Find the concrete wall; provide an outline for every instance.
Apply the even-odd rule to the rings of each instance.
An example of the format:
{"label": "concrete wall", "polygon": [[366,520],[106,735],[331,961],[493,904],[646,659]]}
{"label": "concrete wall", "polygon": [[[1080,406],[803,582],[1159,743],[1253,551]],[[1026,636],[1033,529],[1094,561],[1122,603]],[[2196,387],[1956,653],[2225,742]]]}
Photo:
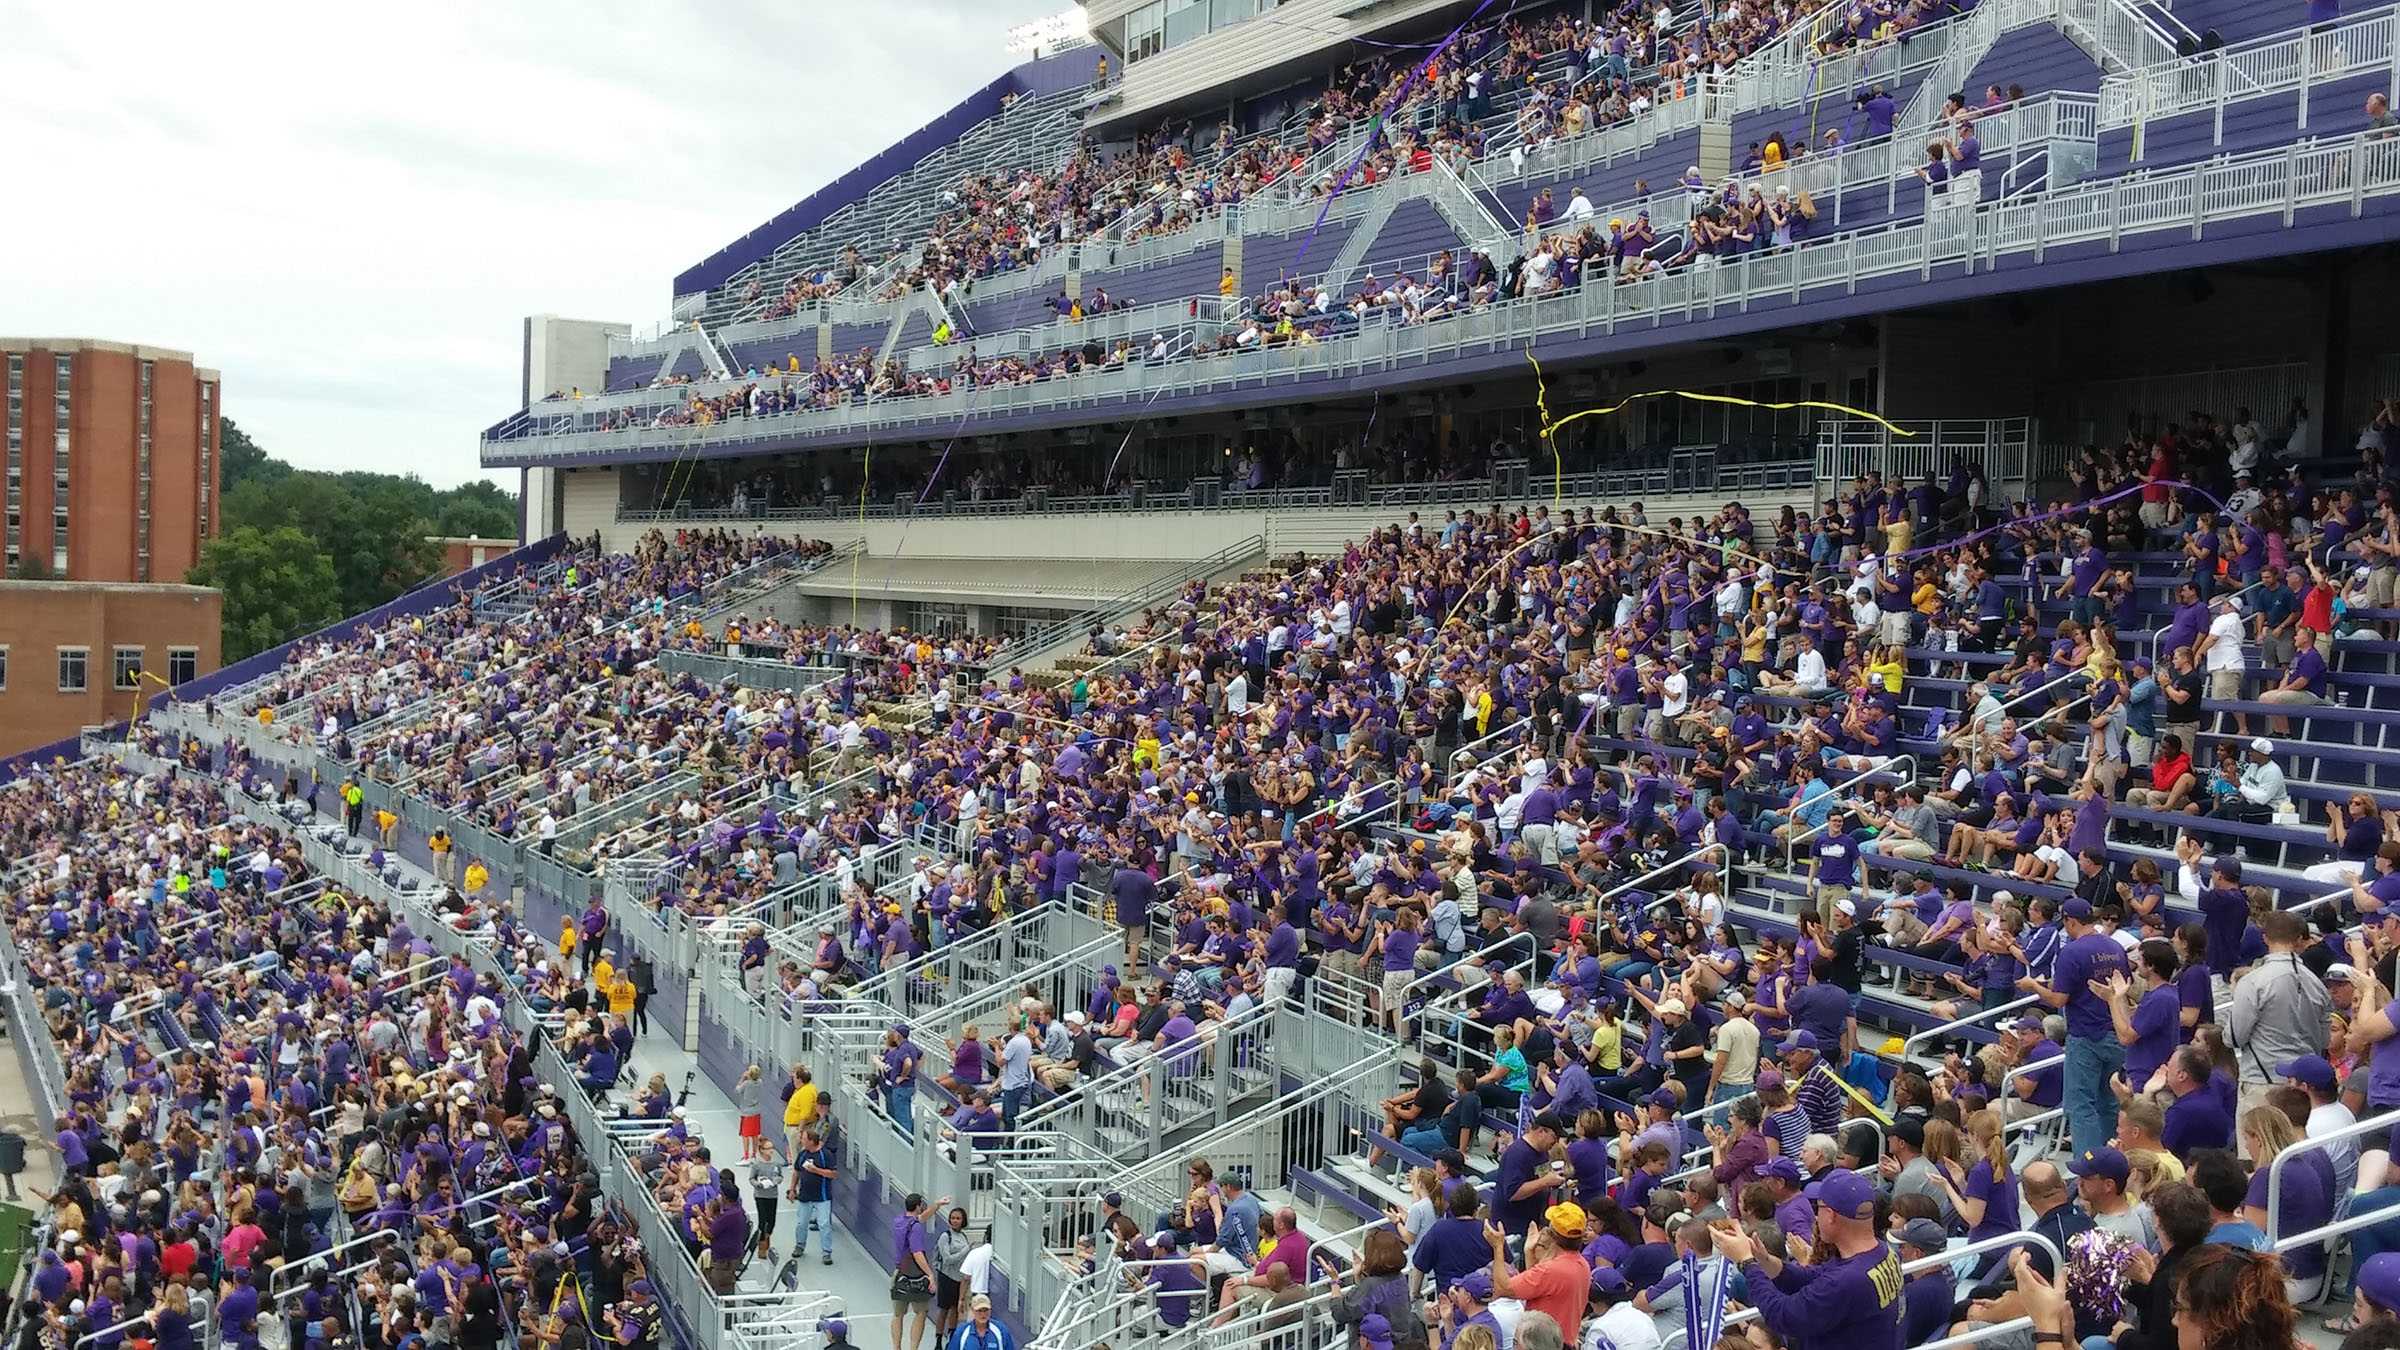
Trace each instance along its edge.
{"label": "concrete wall", "polygon": [[[1348,507],[1289,511],[1236,510],[1061,513],[1027,516],[750,522],[692,521],[691,528],[731,528],[740,533],[812,537],[838,542],[863,539],[869,558],[906,554],[913,557],[1006,560],[1097,559],[1188,560],[1206,557],[1256,535],[1271,552],[1326,552],[1381,525],[1405,523],[1411,510],[1405,507]],[[578,539],[597,531],[611,550],[629,549],[648,529],[676,529],[675,524],[617,523],[617,471],[606,469],[562,470],[565,508],[562,528]],[[1714,512],[1727,498],[1719,495],[1645,498],[1644,505],[1651,520]],[[1788,502],[1806,504],[1807,493],[1740,495],[1756,515],[1771,512]],[[1571,508],[1625,506],[1626,501],[1570,498],[1563,503]],[[1424,523],[1438,526],[1447,507],[1417,508]],[[1533,495],[1522,505],[1549,505],[1546,496]],[[1016,603],[1041,604],[1039,597],[1023,596]]]}
{"label": "concrete wall", "polygon": [[624,323],[568,319],[553,315],[535,315],[524,320],[521,406],[528,406],[552,393],[579,389],[588,393],[605,389],[608,338],[630,336],[630,325]]}
{"label": "concrete wall", "polygon": [[[1112,126],[1129,124],[1170,104],[1207,94],[1229,80],[1264,70],[1319,62],[1354,39],[1366,37],[1393,24],[1459,6],[1456,0],[1392,0],[1366,9],[1353,0],[1288,0],[1266,14],[1205,34],[1126,67],[1112,59],[1112,70],[1123,68],[1122,97],[1097,113],[1094,120]],[[1088,11],[1095,36],[1111,47],[1121,47],[1125,16],[1139,7],[1140,0],[1105,0]]]}
{"label": "concrete wall", "polygon": [[[568,319],[553,315],[535,315],[524,319],[520,406],[527,406],[555,391],[580,389],[588,392],[606,389],[609,338],[630,336],[630,324]],[[525,471],[520,482],[520,537],[541,539],[558,530],[557,471],[537,468]]]}

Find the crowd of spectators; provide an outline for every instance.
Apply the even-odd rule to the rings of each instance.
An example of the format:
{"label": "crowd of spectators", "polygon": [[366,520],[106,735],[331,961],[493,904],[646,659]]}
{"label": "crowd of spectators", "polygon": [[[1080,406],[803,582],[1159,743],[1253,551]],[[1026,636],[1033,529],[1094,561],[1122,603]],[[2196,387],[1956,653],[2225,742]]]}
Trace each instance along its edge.
{"label": "crowd of spectators", "polygon": [[[6,911],[15,953],[61,1059],[67,1100],[52,1145],[61,1182],[44,1192],[17,1322],[24,1346],[289,1347],[497,1346],[507,1343],[659,1345],[663,1318],[638,1245],[603,1204],[582,1148],[502,1004],[538,993],[545,957],[501,909],[471,906],[451,892],[437,911],[406,912],[317,883],[286,833],[232,812],[229,799],[267,792],[272,778],[237,755],[217,766],[232,788],[173,765],[147,776],[104,758],[38,770],[0,791],[0,852],[13,866]],[[484,971],[436,955],[428,925],[474,934],[494,955]],[[207,752],[150,735],[151,750],[204,763]]]}
{"label": "crowd of spectators", "polygon": [[[2287,818],[2308,743],[2205,707],[2255,691],[2297,722],[2330,697],[2341,642],[2379,637],[2400,571],[2400,520],[2380,471],[2385,409],[2329,483],[2302,405],[2272,434],[2246,413],[2131,428],[2123,444],[2084,456],[2059,502],[1991,502],[1970,464],[1910,484],[1867,474],[1819,510],[1650,521],[1637,513],[1449,512],[1185,595],[1107,642],[1117,660],[1050,680],[972,668],[974,652],[894,635],[874,694],[911,697],[917,722],[882,726],[849,695],[753,701],[749,740],[808,746],[856,791],[677,828],[655,904],[710,915],[746,908],[798,879],[830,874],[836,902],[802,949],[751,930],[742,957],[748,987],[785,1015],[1034,905],[1103,905],[1126,939],[1089,1008],[1024,1007],[1001,1027],[902,1030],[881,1062],[881,1108],[905,1125],[921,1091],[954,1093],[961,1132],[1006,1135],[1025,1108],[1143,1052],[1169,1053],[1306,980],[1354,980],[1360,1024],[1423,1048],[1433,1060],[1391,1111],[1387,1154],[1431,1159],[1431,1216],[1395,1226],[1431,1306],[1400,1300],[1424,1325],[1473,1321],[1576,1269],[1574,1336],[1622,1304],[1657,1314],[1663,1253],[1725,1256],[1773,1341],[1809,1343],[1847,1324],[1777,1271],[1775,1247],[1872,1292],[1874,1315],[1911,1318],[1911,1340],[2037,1310],[2043,1286],[1981,1251],[1942,1285],[1902,1290],[1895,1257],[2055,1223],[2083,1337],[2164,1335],[2141,1269],[2209,1239],[2246,1247],[2327,1222],[2340,1193],[2379,1182],[2380,1150],[2305,1140],[2393,1106],[2377,1067],[2400,936],[2387,802],[2369,790],[2284,845],[2325,840],[2327,904],[2287,913],[2308,878],[2247,862],[2235,842]],[[1129,1267],[1195,1315],[1302,1284],[1307,1261],[1213,1263]],[[1862,999],[1930,1021],[2038,1001],[1925,1061],[1859,1035]],[[1196,1209],[1181,1224],[1134,1221],[1092,1252],[1094,1265],[1214,1246]],[[2267,1265],[2301,1302],[2324,1288],[2323,1246],[2287,1247]],[[944,854],[870,895],[865,860],[906,839]],[[1436,973],[1463,982],[1455,1015],[1412,1005],[1405,991]],[[758,633],[800,658],[865,637]],[[915,1072],[928,1037],[952,1060],[947,1086]],[[1491,1234],[1469,1178],[1496,1157]],[[742,695],[698,690],[704,721],[734,717]],[[2224,769],[2194,786],[2189,753],[2212,741]],[[1037,1085],[1014,1069],[1019,1039],[1049,1062]],[[2271,1198],[2263,1164],[2290,1154]]]}

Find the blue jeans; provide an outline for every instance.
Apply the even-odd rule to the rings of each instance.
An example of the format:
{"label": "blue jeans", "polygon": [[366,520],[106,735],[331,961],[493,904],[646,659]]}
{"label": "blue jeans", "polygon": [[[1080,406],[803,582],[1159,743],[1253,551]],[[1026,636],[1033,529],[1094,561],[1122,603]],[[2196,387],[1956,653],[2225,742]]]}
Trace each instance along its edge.
{"label": "blue jeans", "polygon": [[917,1087],[913,1081],[892,1086],[888,1092],[887,1107],[894,1123],[904,1136],[913,1136],[913,1102]]}
{"label": "blue jeans", "polygon": [[834,1241],[834,1222],[832,1218],[830,1201],[795,1201],[795,1256],[806,1256],[812,1229],[820,1230],[824,1233],[823,1252],[829,1259],[832,1254]]}
{"label": "blue jeans", "polygon": [[1708,1105],[1713,1108],[1724,1108],[1711,1110],[1707,1117],[1708,1123],[1723,1126],[1730,1121],[1730,1109],[1724,1106],[1735,1099],[1752,1095],[1755,1090],[1753,1085],[1720,1083],[1711,1094]]}
{"label": "blue jeans", "polygon": [[1441,1129],[1434,1127],[1416,1127],[1404,1131],[1396,1141],[1408,1149],[1429,1156],[1437,1154],[1451,1145]]}
{"label": "blue jeans", "polygon": [[[2354,1270],[2362,1266],[2367,1259],[2382,1252],[2400,1250],[2400,1218],[2352,1231],[2349,1235]],[[2352,1201],[2348,1213],[2356,1215],[2366,1214],[2400,1201],[2400,1186],[2386,1186],[2360,1195]]]}
{"label": "blue jeans", "polygon": [[1001,1096],[1001,1108],[1004,1127],[1013,1131],[1026,1099],[1031,1089],[1029,1085],[1003,1089]]}
{"label": "blue jeans", "polygon": [[2062,1099],[2074,1151],[2080,1153],[2105,1147],[2116,1130],[2118,1107],[2109,1080],[2123,1068],[2126,1048],[2114,1038],[2070,1037],[2065,1048]]}

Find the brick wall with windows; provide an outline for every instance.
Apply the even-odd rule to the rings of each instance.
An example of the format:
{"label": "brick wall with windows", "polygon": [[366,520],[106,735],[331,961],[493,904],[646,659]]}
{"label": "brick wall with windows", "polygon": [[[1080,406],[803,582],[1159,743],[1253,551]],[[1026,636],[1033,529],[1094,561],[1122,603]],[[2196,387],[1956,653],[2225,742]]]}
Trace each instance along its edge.
{"label": "brick wall with windows", "polygon": [[8,504],[0,577],[107,582],[179,582],[196,562],[205,540],[216,533],[222,388],[216,372],[197,367],[189,353],[88,339],[0,339],[0,365],[7,379],[4,419]]}
{"label": "brick wall with windows", "polygon": [[214,671],[220,665],[222,594],[214,590],[177,584],[95,584],[0,580],[0,721],[0,756],[71,736],[82,727],[125,718],[136,700],[162,692],[153,676],[178,683]]}

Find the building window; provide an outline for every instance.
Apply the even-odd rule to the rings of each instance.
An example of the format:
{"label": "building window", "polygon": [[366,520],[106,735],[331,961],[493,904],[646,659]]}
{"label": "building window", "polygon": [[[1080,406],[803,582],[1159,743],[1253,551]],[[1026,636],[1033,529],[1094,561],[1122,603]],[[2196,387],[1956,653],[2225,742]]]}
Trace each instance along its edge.
{"label": "building window", "polygon": [[63,693],[82,693],[88,690],[88,667],[89,649],[84,647],[59,647],[58,652],[58,690]]}
{"label": "building window", "polygon": [[54,579],[67,579],[70,488],[70,443],[71,437],[73,356],[55,355],[54,400],[54,510],[52,546],[52,574]]}
{"label": "building window", "polygon": [[12,353],[6,360],[5,442],[6,508],[5,554],[0,559],[6,577],[21,575],[22,540],[21,516],[24,451],[24,356]]}
{"label": "building window", "polygon": [[150,582],[152,459],[154,422],[154,362],[146,360],[139,363],[138,378],[137,471],[137,532],[136,581]]}
{"label": "building window", "polygon": [[113,687],[120,691],[139,690],[144,667],[144,649],[139,646],[116,646],[112,652]]}
{"label": "building window", "polygon": [[189,682],[197,677],[198,649],[191,647],[169,647],[168,652],[168,678],[171,684],[178,686]]}
{"label": "building window", "polygon": [[199,388],[198,469],[196,539],[205,540],[210,531],[213,470],[214,384],[202,383]]}

